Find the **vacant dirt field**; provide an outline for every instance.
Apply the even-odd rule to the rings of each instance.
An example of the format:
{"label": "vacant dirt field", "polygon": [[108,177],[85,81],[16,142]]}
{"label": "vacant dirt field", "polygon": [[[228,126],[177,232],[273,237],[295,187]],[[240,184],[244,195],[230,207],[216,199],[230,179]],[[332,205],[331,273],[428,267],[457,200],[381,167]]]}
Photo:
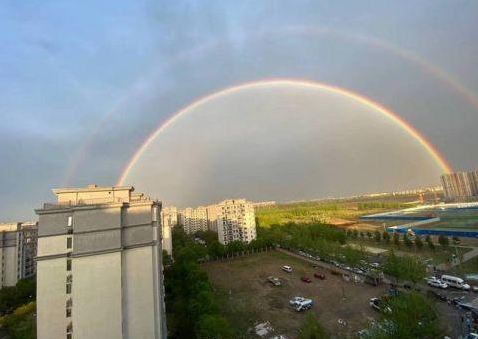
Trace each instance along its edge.
{"label": "vacant dirt field", "polygon": [[[326,274],[326,280],[320,280],[312,276],[315,271],[311,264],[294,257],[275,251],[271,251],[227,261],[207,263],[203,266],[212,281],[215,291],[221,300],[225,315],[239,330],[241,334],[248,333],[245,338],[258,338],[253,331],[247,331],[256,324],[269,321],[274,330],[263,338],[272,338],[280,334],[284,335],[291,339],[296,338],[301,325],[306,318],[308,312],[312,312],[319,321],[329,332],[335,338],[353,338],[358,330],[364,327],[368,319],[378,316],[376,312],[369,307],[368,301],[371,297],[383,295],[386,291],[385,287],[375,287],[362,283],[347,282],[340,276],[334,276],[329,271],[320,270]],[[303,312],[297,312],[289,306],[289,300],[295,296],[311,297],[314,301],[314,305],[311,311]],[[284,285],[278,287],[272,286],[266,279],[271,275],[279,277]],[[286,273],[281,270],[281,265],[290,265],[294,269],[292,273]],[[305,283],[300,280],[302,275],[307,275],[312,279],[312,283]],[[345,324],[340,324],[341,320],[345,320]]]}

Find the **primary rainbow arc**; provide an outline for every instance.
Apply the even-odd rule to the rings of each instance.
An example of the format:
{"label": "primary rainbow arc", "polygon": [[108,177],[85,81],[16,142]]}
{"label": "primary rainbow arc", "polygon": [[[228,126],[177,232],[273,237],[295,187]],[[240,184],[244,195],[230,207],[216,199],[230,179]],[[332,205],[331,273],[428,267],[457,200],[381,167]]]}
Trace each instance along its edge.
{"label": "primary rainbow arc", "polygon": [[453,171],[452,168],[445,158],[433,144],[420,132],[413,126],[393,111],[374,101],[364,96],[343,88],[309,80],[281,79],[272,79],[252,82],[229,87],[219,91],[200,98],[187,106],[181,109],[175,113],[158,127],[155,131],[150,134],[136,151],[122,172],[116,184],[123,185],[126,178],[143,153],[156,137],[164,130],[182,116],[190,112],[195,108],[221,96],[245,89],[264,87],[274,85],[288,85],[296,87],[314,88],[333,93],[340,94],[347,98],[354,100],[379,112],[388,118],[399,126],[418,142],[436,162],[440,166],[444,173],[449,173]]}

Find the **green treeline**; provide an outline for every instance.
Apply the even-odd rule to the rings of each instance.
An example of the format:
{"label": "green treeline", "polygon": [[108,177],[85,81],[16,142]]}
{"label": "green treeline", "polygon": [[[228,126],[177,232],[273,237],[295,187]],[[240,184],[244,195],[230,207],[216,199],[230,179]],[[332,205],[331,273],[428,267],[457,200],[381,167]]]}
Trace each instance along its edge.
{"label": "green treeline", "polygon": [[227,319],[222,316],[207,275],[197,262],[204,253],[204,247],[195,243],[179,228],[174,228],[173,233],[174,260],[165,271],[166,304],[168,324],[169,338],[180,339],[231,339],[233,331]]}
{"label": "green treeline", "polygon": [[13,339],[32,339],[36,338],[36,328],[35,309],[36,283],[35,278],[30,278],[28,279],[22,279],[17,282],[16,286],[12,287],[5,287],[0,290],[0,312],[2,316],[0,319],[0,323],[10,336]]}
{"label": "green treeline", "polygon": [[31,302],[15,309],[13,313],[4,316],[0,319],[0,323],[10,336],[10,338],[15,339],[36,339],[36,319],[35,315],[36,307],[35,302]]}
{"label": "green treeline", "polygon": [[17,282],[16,286],[8,287],[3,287],[0,291],[0,315],[11,313],[18,307],[31,301],[35,301],[36,291],[36,283],[35,278],[30,278],[28,279],[21,279]]}
{"label": "green treeline", "polygon": [[371,201],[369,202],[362,202],[357,204],[358,210],[363,210],[382,209],[399,209],[404,208],[409,206],[400,202],[396,201]]}

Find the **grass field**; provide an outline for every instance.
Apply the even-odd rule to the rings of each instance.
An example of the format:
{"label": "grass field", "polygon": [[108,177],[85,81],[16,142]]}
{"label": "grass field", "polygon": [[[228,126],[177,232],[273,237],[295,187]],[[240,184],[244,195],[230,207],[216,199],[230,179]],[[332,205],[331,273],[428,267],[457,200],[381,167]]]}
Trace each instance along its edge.
{"label": "grass field", "polygon": [[[368,300],[372,297],[382,295],[385,291],[385,287],[375,287],[362,283],[344,282],[341,277],[333,275],[325,271],[327,279],[322,281],[313,277],[314,270],[310,264],[300,259],[275,251],[271,251],[222,262],[214,262],[208,263],[203,266],[214,286],[214,290],[221,302],[223,313],[237,328],[237,338],[259,338],[251,329],[255,324],[269,321],[274,331],[264,338],[271,338],[280,334],[285,335],[291,339],[297,337],[298,331],[307,316],[305,312],[297,312],[289,306],[288,301],[295,296],[311,297],[314,301],[314,305],[311,311],[330,333],[333,338],[352,338],[359,329],[365,327],[367,321],[377,316],[376,312],[369,307]],[[268,275],[278,276],[283,281],[283,286],[277,287],[272,286],[267,280]],[[281,265],[291,265],[295,270],[291,273],[286,273],[281,270]],[[303,274],[312,278],[312,283],[306,284],[299,279]],[[346,325],[339,323],[340,319],[345,320]]]}
{"label": "grass field", "polygon": [[334,223],[334,220],[355,221],[361,216],[369,214],[378,213],[398,209],[404,207],[403,203],[394,201],[384,202],[373,201],[375,202],[310,202],[282,204],[271,207],[261,208],[256,210],[256,216],[261,226],[267,227],[273,224],[283,224],[289,222],[301,223],[316,222]]}

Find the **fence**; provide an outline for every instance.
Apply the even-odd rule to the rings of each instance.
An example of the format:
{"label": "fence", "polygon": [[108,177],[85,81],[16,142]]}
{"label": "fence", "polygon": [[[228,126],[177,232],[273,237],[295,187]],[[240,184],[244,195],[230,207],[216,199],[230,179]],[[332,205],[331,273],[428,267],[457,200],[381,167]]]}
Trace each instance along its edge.
{"label": "fence", "polygon": [[199,260],[202,263],[230,260],[258,253],[270,251],[275,249],[275,247],[273,246],[269,246],[267,247],[256,249],[251,249],[238,252],[234,252],[223,256],[203,258]]}

